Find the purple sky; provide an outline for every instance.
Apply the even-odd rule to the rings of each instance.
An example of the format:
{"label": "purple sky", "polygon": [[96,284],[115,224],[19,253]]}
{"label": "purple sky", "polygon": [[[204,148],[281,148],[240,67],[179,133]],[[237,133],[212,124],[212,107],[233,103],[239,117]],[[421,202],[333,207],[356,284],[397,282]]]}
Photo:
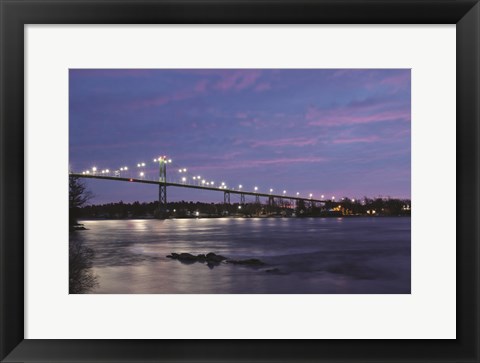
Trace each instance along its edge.
{"label": "purple sky", "polygon": [[[272,187],[276,193],[285,190],[292,195],[298,192],[305,196],[309,194],[353,198],[383,196],[411,198],[411,81],[409,69],[373,69],[369,70],[321,69],[283,70],[279,69],[187,70],[88,70],[70,69],[69,153],[71,170],[79,172],[94,167],[113,170],[125,165],[129,167],[131,176],[139,174],[137,163],[145,161],[147,177],[159,176],[153,158],[165,154],[174,161],[167,171],[169,180],[180,180],[179,168],[187,168],[187,176],[199,175],[203,178],[236,187],[241,183],[246,191],[256,186],[264,193]],[[87,184],[95,195],[93,203],[144,201],[156,200],[158,192],[155,186],[105,181],[88,180]],[[167,192],[169,201],[180,200],[223,201],[223,193],[195,191],[170,187]]]}

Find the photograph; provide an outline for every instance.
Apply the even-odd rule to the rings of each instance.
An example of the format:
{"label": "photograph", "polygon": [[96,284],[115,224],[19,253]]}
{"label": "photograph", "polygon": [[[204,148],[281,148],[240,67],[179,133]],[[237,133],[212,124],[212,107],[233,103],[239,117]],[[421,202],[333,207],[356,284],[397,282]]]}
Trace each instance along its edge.
{"label": "photograph", "polygon": [[273,69],[81,69],[73,68],[68,71],[69,176],[69,294],[411,294],[411,69]]}

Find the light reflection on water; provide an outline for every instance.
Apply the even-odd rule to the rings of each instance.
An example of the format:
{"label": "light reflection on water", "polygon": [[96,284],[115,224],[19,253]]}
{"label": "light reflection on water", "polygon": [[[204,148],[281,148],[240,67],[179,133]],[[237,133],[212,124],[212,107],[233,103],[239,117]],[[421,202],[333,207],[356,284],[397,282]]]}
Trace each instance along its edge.
{"label": "light reflection on water", "polygon": [[[298,219],[294,218],[248,219],[230,219],[126,220],[82,221],[89,230],[77,232],[73,235],[95,251],[93,270],[98,276],[99,286],[92,292],[97,293],[410,293],[410,218],[380,218]],[[164,257],[173,252],[188,252],[194,254],[213,252],[234,259],[257,258],[267,263],[265,267],[260,268],[223,264],[212,269],[201,263],[186,264]],[[265,271],[274,268],[279,269],[272,272]]]}

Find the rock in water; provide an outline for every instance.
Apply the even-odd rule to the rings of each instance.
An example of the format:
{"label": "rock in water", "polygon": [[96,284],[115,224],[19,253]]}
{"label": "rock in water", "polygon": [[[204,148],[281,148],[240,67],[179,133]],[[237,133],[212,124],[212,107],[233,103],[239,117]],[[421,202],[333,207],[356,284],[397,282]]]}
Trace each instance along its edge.
{"label": "rock in water", "polygon": [[212,262],[221,262],[227,259],[226,258],[226,257],[220,255],[216,255],[216,254],[211,252],[206,255],[206,257],[207,261]]}
{"label": "rock in water", "polygon": [[264,266],[265,264],[264,262],[258,259],[248,259],[244,260],[227,260],[227,263],[229,263],[241,265],[254,266]]}

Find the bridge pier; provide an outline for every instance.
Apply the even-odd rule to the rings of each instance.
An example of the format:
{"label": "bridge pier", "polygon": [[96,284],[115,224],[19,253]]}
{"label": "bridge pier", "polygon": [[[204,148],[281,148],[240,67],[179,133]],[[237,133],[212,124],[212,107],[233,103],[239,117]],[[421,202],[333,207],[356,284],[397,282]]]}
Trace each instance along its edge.
{"label": "bridge pier", "polygon": [[165,219],[167,216],[167,197],[166,174],[166,166],[167,160],[164,158],[158,158],[159,164],[159,196],[158,219]]}
{"label": "bridge pier", "polygon": [[224,193],[224,204],[230,204],[230,192],[226,191]]}
{"label": "bridge pier", "polygon": [[273,196],[269,196],[268,201],[268,205],[270,206],[274,206],[275,204],[275,200]]}

